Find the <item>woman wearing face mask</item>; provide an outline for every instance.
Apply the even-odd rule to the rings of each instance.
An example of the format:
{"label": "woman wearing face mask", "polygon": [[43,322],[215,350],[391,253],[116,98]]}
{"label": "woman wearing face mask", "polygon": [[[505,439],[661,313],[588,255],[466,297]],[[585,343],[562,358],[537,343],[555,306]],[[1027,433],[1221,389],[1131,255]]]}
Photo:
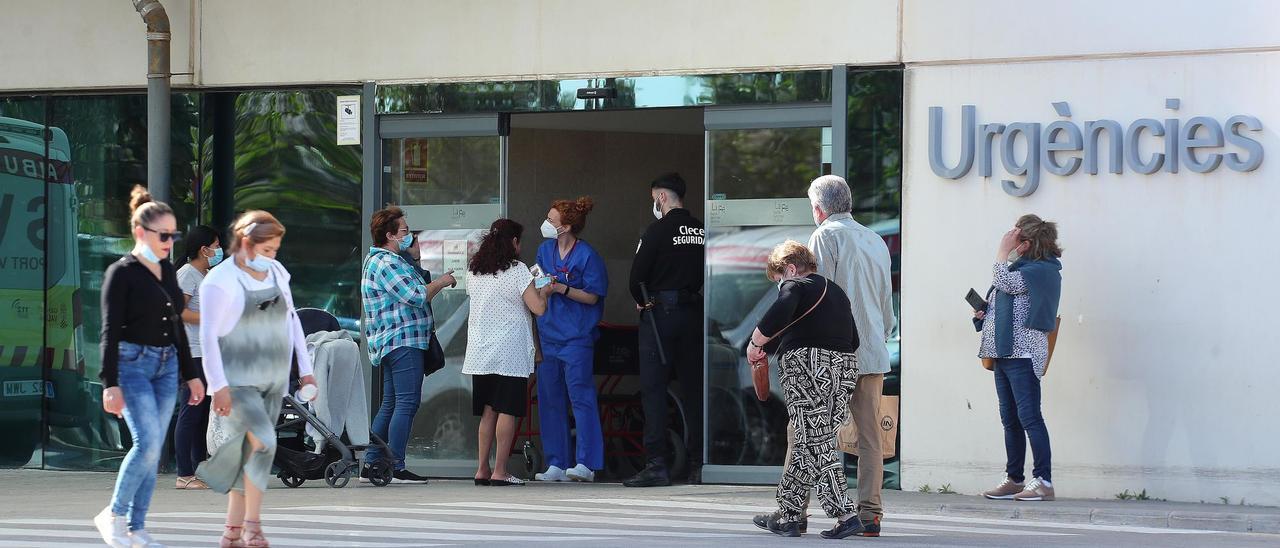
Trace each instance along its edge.
{"label": "woman wearing face mask", "polygon": [[[537,382],[542,445],[549,469],[534,476],[539,481],[594,481],[595,471],[604,469],[604,447],[593,374],[594,345],[598,335],[597,325],[603,316],[603,299],[608,289],[608,278],[604,261],[594,248],[579,238],[594,204],[590,197],[581,197],[574,201],[558,200],[553,203],[541,227],[542,236],[547,239],[538,247],[537,264],[552,280],[548,287],[550,296],[547,313],[537,319],[543,360],[537,367]],[[569,409],[567,403],[572,410],[576,434],[576,451],[571,452]]]}
{"label": "woman wearing face mask", "polygon": [[[363,266],[361,288],[365,336],[369,358],[382,380],[382,398],[379,409],[372,422],[371,433],[384,440],[394,454],[384,456],[380,447],[374,446],[366,453],[366,463],[386,459],[393,461],[392,483],[427,483],[427,478],[407,470],[405,460],[413,420],[420,405],[426,356],[433,336],[435,322],[429,303],[444,288],[457,285],[451,271],[428,284],[404,255],[412,246],[413,239],[403,210],[397,207],[388,207],[373,213],[370,223],[370,234],[374,245],[369,250]],[[370,466],[362,470],[362,481],[367,481],[371,472]]]}
{"label": "woman wearing face mask", "polygon": [[211,270],[200,287],[201,307],[200,330],[204,370],[212,396],[213,421],[221,435],[208,460],[199,465],[195,474],[213,490],[229,494],[226,528],[220,546],[270,546],[261,530],[260,513],[276,447],[274,426],[288,388],[292,358],[296,355],[301,385],[315,384],[305,338],[293,304],[289,285],[290,275],[276,259],[285,229],[269,212],[251,210],[241,215],[230,229],[230,257],[225,265]]}
{"label": "woman wearing face mask", "polygon": [[101,339],[103,403],[105,412],[124,418],[132,436],[132,447],[120,465],[111,504],[93,519],[105,543],[114,547],[157,546],[145,529],[145,519],[155,485],[159,460],[181,377],[190,395],[184,402],[192,406],[204,399],[205,391],[178,317],[182,295],[174,268],[167,258],[178,236],[175,214],[165,203],[155,202],[142,186],[136,186],[130,203],[132,232],[136,244],[132,252],[106,268],[101,295],[102,325]]}
{"label": "woman wearing face mask", "polygon": [[850,302],[840,286],[815,273],[816,259],[810,250],[799,242],[788,241],[775,248],[769,256],[766,272],[770,279],[779,282],[778,297],[753,332],[749,343],[748,358],[753,367],[767,362],[766,347],[776,348],[779,378],[789,418],[795,432],[792,456],[787,464],[777,490],[778,510],[755,517],[754,524],[781,536],[798,537],[807,529],[806,509],[811,489],[815,486],[827,516],[838,520],[834,528],[820,533],[823,538],[845,538],[859,533],[864,529],[856,514],[856,501],[849,501],[845,473],[836,445],[837,430],[847,416],[849,399],[857,381],[858,369],[855,353],[859,344]]}
{"label": "woman wearing face mask", "polygon": [[[1004,433],[1007,459],[1005,479],[995,488],[982,494],[989,499],[1028,501],[1053,501],[1055,496],[1051,475],[1051,453],[1049,435],[1041,410],[1041,379],[1048,364],[1048,333],[1055,328],[1061,288],[1061,248],[1058,244],[1056,223],[1048,222],[1034,215],[1023,215],[1001,239],[993,265],[993,284],[987,300],[987,310],[975,312],[974,326],[983,334],[978,357],[995,360],[993,369]],[[1034,455],[1032,481],[1025,481],[1025,457],[1028,440]]]}
{"label": "woman wearing face mask", "polygon": [[[546,309],[549,286],[536,290],[529,267],[518,260],[523,227],[511,219],[497,219],[491,226],[468,265],[470,274],[467,290],[470,300],[467,347],[462,372],[472,376],[472,412],[481,418],[478,428],[478,466],[475,478],[475,485],[500,486],[516,486],[525,483],[507,472],[507,466],[514,441],[516,419],[524,416],[527,406],[527,382],[534,369],[534,348],[530,313],[541,316]],[[497,453],[492,468],[489,461],[490,450],[496,443]]]}
{"label": "woman wearing face mask", "polygon": [[[223,253],[217,232],[209,226],[200,225],[190,231],[184,241],[186,262],[177,272],[177,279],[184,296],[185,304],[181,314],[192,357],[198,368],[202,368],[199,331],[200,317],[199,286],[210,269],[222,261]],[[180,405],[174,431],[174,441],[178,472],[176,489],[208,489],[207,485],[195,477],[195,467],[207,457],[206,436],[210,400],[203,398],[198,405],[187,405],[190,395],[186,387],[180,387]],[[200,380],[204,382],[202,370]]]}

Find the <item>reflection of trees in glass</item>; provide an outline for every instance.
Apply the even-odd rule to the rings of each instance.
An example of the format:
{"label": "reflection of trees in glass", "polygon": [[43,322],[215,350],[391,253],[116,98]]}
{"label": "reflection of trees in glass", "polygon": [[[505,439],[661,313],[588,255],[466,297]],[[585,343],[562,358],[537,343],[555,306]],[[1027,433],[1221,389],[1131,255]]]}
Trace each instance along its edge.
{"label": "reflection of trees in glass", "polygon": [[513,82],[493,82],[391,85],[378,87],[376,103],[378,113],[449,113],[504,112],[536,110],[541,105],[553,105],[559,103],[559,82],[529,81]]}
{"label": "reflection of trees in glass", "polygon": [[822,128],[718,130],[711,132],[712,177],[711,194],[725,194],[728,199],[803,197],[807,183],[821,174]]}
{"label": "reflection of trees in glass", "polygon": [[851,71],[848,76],[848,116],[847,177],[854,195],[855,211],[862,222],[868,223],[900,216],[901,206],[902,141],[902,70],[875,70],[871,71]]}
{"label": "reflection of trees in glass", "polygon": [[784,72],[729,74],[693,77],[703,90],[697,97],[697,104],[713,104],[717,105],[738,104],[771,104],[801,102],[830,102],[830,73],[826,71],[808,71],[806,72]]}
{"label": "reflection of trees in glass", "polygon": [[[262,209],[275,214],[288,230],[278,258],[289,268],[293,277],[292,287],[297,305],[326,308],[337,315],[354,318],[359,314],[358,288],[361,226],[362,147],[336,145],[336,95],[360,94],[358,88],[291,91],[260,91],[240,93],[236,101],[235,159],[236,171],[235,210]],[[205,184],[213,184],[210,175]]]}
{"label": "reflection of trees in glass", "polygon": [[[802,102],[830,102],[830,71],[817,71],[749,73],[712,75],[605,78],[593,80],[592,86],[609,86],[618,89],[618,98],[601,101],[602,105],[576,101],[576,86],[584,80],[409,84],[379,86],[377,90],[377,109],[378,113],[454,113],[588,110],[597,108],[671,107],[700,105],[767,104]],[[638,93],[642,81],[650,89],[664,89],[655,95]],[[684,94],[672,93],[671,87],[686,88]],[[670,86],[656,85],[666,80],[676,83]]]}

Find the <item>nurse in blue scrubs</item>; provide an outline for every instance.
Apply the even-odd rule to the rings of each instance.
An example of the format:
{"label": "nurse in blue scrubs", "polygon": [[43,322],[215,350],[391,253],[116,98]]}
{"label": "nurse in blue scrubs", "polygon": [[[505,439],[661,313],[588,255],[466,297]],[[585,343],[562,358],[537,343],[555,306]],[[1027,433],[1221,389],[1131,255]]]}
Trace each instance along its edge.
{"label": "nurse in blue scrubs", "polygon": [[[537,319],[543,360],[536,368],[542,448],[549,469],[534,476],[537,481],[594,481],[595,472],[604,469],[604,447],[593,374],[594,343],[598,337],[597,325],[603,316],[603,301],[608,289],[607,273],[603,259],[590,244],[578,238],[594,203],[588,196],[575,201],[561,200],[554,202],[540,230],[546,239],[538,248],[537,264],[547,276],[554,277],[546,313]],[[576,448],[570,444],[570,409],[577,432]]]}

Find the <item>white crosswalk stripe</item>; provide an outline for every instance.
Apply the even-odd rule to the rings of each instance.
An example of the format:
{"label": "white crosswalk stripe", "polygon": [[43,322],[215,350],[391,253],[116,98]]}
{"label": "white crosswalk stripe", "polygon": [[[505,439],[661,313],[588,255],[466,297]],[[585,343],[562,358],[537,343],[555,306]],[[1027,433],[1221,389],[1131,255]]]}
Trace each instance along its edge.
{"label": "white crosswalk stripe", "polygon": [[[330,546],[361,548],[395,548],[506,543],[573,543],[577,546],[606,546],[628,541],[668,545],[678,544],[682,541],[717,544],[769,535],[752,525],[750,517],[768,508],[691,498],[676,500],[638,500],[618,498],[569,498],[539,504],[535,502],[423,502],[405,506],[294,505],[269,507],[264,510],[265,531],[275,547]],[[960,534],[992,537],[996,545],[1012,542],[1011,537],[1073,537],[1089,530],[1141,534],[1207,534],[1201,531],[1078,524],[890,513],[884,520],[886,537],[923,537]],[[90,519],[0,519],[0,548],[38,546],[63,548],[101,545]],[[209,546],[221,535],[224,516],[216,512],[152,512],[148,519],[148,528],[157,539],[171,546]],[[818,512],[811,519],[810,536],[832,523]]]}

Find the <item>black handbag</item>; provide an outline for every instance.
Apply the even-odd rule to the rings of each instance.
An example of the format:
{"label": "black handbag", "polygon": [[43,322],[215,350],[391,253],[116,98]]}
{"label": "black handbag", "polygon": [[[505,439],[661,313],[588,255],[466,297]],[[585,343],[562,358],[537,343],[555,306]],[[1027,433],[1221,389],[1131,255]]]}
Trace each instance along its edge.
{"label": "black handbag", "polygon": [[[433,329],[431,332],[431,338],[428,349],[424,351],[424,377],[427,377],[431,374],[442,369],[445,364],[445,357],[443,349],[439,341],[436,331]],[[430,271],[420,270],[419,273],[424,279],[426,283],[430,283],[431,279]],[[433,319],[434,315],[430,301],[427,301],[427,308]]]}

